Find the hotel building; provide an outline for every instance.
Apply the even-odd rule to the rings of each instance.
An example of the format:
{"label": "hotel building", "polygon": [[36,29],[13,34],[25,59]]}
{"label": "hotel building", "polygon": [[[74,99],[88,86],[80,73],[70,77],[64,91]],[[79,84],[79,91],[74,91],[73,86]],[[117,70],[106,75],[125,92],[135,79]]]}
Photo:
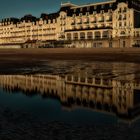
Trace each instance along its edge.
{"label": "hotel building", "polygon": [[14,18],[9,18],[1,20],[0,25],[0,44],[2,45],[21,44],[37,42],[51,43],[56,42],[65,44],[65,47],[77,47],[81,48],[100,47],[109,47],[113,48],[118,47],[118,48],[133,47],[140,47],[140,0],[111,0],[109,1],[96,3],[92,3],[85,5],[76,5],[69,2],[67,3],[62,3],[59,11],[55,13],[49,14],[41,14],[40,18],[35,17],[31,15],[26,15],[20,19]]}

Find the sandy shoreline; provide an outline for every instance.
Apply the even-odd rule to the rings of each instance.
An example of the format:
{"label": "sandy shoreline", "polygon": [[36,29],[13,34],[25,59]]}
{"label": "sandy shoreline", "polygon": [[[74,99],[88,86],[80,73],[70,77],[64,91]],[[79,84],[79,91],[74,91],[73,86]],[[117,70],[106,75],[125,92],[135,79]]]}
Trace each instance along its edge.
{"label": "sandy shoreline", "polygon": [[[36,140],[40,139],[41,140],[47,139],[48,140],[87,140],[85,139],[94,140],[121,140],[125,139],[132,140],[139,140],[140,135],[139,131],[140,127],[139,123],[130,127],[130,125],[123,124],[119,123],[118,124],[98,125],[79,125],[67,123],[59,121],[46,122],[42,121],[31,114],[22,110],[13,110],[9,108],[0,106],[0,139],[5,140],[26,140],[24,139]],[[48,60],[56,61],[57,60],[72,60],[91,61],[95,61],[118,62],[129,62],[140,63],[140,49],[82,49],[0,49],[0,74],[7,73],[12,73],[20,72],[16,69],[25,68],[34,68],[37,66],[42,66],[41,61]]]}
{"label": "sandy shoreline", "polygon": [[120,62],[118,61],[127,62],[140,62],[140,57],[139,59],[140,53],[140,48],[121,49],[113,49],[109,48],[105,49],[106,48],[101,48],[93,49],[95,48],[89,49],[75,49],[65,48],[67,49],[62,48],[58,48],[56,49],[1,49],[0,52],[0,60],[2,61],[12,60],[16,61],[20,59],[21,61],[21,59],[25,61],[33,59],[39,60],[43,59],[48,60],[48,59],[55,60],[83,60],[102,61],[115,61]]}
{"label": "sandy shoreline", "polygon": [[73,49],[68,48],[64,49],[64,48],[57,48],[53,49],[0,49],[0,72],[5,73],[3,72],[10,73],[15,72],[15,69],[24,68],[31,68],[31,69],[37,66],[37,67],[41,67],[43,61],[52,61],[61,60],[63,61],[68,60],[73,61],[78,60],[88,62],[88,61],[111,62],[125,62],[136,63],[140,63],[140,48],[119,49],[115,49],[107,48],[108,49],[103,48],[93,49],[95,48],[87,49],[79,49],[71,48]]}

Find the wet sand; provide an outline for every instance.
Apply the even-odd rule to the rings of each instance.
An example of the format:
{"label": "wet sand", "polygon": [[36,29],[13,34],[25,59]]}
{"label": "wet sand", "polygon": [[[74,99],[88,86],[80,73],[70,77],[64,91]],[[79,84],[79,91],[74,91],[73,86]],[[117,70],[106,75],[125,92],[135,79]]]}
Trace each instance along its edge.
{"label": "wet sand", "polygon": [[50,48],[48,49],[0,49],[0,73],[11,73],[13,74],[18,72],[15,70],[22,69],[33,69],[36,67],[42,67],[43,63],[47,61],[53,61],[55,62],[56,60],[69,61],[82,61],[86,62],[90,61],[109,62],[121,62],[140,63],[140,48],[121,49],[101,48],[80,49],[70,48],[53,48],[55,49]]}
{"label": "wet sand", "polygon": [[131,140],[139,140],[140,135],[139,130],[140,129],[139,125],[130,127],[129,124],[124,124],[110,125],[111,124],[105,125],[93,125],[95,124],[89,125],[79,125],[71,124],[68,122],[66,123],[58,121],[46,122],[39,120],[35,117],[34,117],[30,114],[21,110],[14,111],[9,109],[10,108],[0,108],[0,139],[3,140],[23,140],[27,139],[34,140],[126,140],[124,139]]}
{"label": "wet sand", "polygon": [[[14,111],[8,108],[0,107],[0,139],[5,140],[23,140],[28,139],[39,140],[37,139],[44,140],[44,139],[51,140],[88,140],[86,139],[93,140],[121,140],[125,139],[132,140],[139,140],[140,134],[139,132],[140,128],[139,124],[134,126],[133,125],[130,127],[131,124],[123,124],[119,123],[115,125],[95,125],[93,124],[89,126],[82,125],[73,125],[68,122],[66,123],[57,121],[49,122],[44,122],[40,120],[31,114],[28,113],[21,110]],[[37,66],[41,66],[41,62],[45,60],[45,61],[50,60],[71,60],[94,61],[117,62],[127,62],[140,63],[140,49],[0,49],[0,72],[3,73],[8,72],[12,73],[16,73],[15,69],[27,67],[25,68],[33,68]]]}
{"label": "wet sand", "polygon": [[40,65],[40,62],[43,60],[74,60],[91,61],[95,61],[114,62],[129,62],[140,63],[140,48],[136,48],[120,49],[105,49],[101,48],[97,49],[92,48],[88,49],[75,49],[65,48],[67,49],[62,48],[59,48],[55,49],[1,49],[0,52],[0,68],[6,69],[11,67],[15,67],[18,68],[26,66],[27,67],[31,66]]}
{"label": "wet sand", "polygon": [[140,48],[119,49],[103,48],[98,48],[82,49],[78,49],[72,48],[74,49],[66,48],[57,48],[53,49],[49,48],[51,49],[1,49],[0,52],[0,61],[15,61],[22,60],[26,61],[33,60],[49,60],[47,59],[56,60],[83,60],[102,61],[113,61],[134,62],[140,62],[139,55],[140,57]]}

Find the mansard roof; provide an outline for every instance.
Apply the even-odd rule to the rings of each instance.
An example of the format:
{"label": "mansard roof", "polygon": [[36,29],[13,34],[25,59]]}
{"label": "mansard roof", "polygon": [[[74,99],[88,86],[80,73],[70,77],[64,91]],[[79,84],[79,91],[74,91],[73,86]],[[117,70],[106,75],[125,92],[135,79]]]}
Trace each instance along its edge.
{"label": "mansard roof", "polygon": [[32,14],[27,14],[29,15],[26,15],[19,20],[21,21],[25,21],[26,22],[31,21],[32,22],[37,20],[37,18],[36,17],[31,15]]}
{"label": "mansard roof", "polygon": [[10,17],[12,18],[8,18],[2,19],[2,21],[0,22],[5,23],[9,23],[7,22],[11,23],[14,23],[15,24],[19,22],[19,19],[18,18]]}
{"label": "mansard roof", "polygon": [[79,13],[82,13],[84,16],[88,11],[91,15],[93,12],[93,11],[97,11],[95,12],[100,13],[102,9],[103,10],[106,12],[108,12],[109,9],[113,10],[113,11],[117,9],[117,7],[118,3],[123,2],[127,3],[129,8],[132,8],[140,11],[140,0],[111,0],[109,1],[100,2],[96,3],[92,3],[84,5],[77,5],[66,3],[68,4],[63,4],[60,9],[60,11],[64,11],[68,13],[67,14],[68,16],[72,16],[74,14],[79,15]]}
{"label": "mansard roof", "polygon": [[47,13],[42,13],[40,17],[41,18],[44,20],[51,20],[55,19],[59,17],[59,12],[55,12],[57,13],[45,14]]}
{"label": "mansard roof", "polygon": [[84,15],[86,15],[87,11],[90,15],[91,14],[95,11],[95,12],[99,13],[103,10],[104,12],[108,12],[109,9],[114,11],[115,10],[116,10],[118,3],[123,2],[127,3],[129,8],[132,8],[138,11],[140,11],[140,0],[109,0],[107,1],[95,3],[91,3],[86,5],[76,5],[69,2],[65,3],[63,3],[62,2],[61,7],[59,11],[55,13],[47,14],[42,13],[40,18],[35,17],[30,14],[26,15],[20,19],[16,18],[7,18],[2,20],[1,22],[5,23],[7,22],[11,22],[15,24],[17,24],[19,22],[26,21],[24,22],[32,21],[30,22],[35,22],[39,20],[41,17],[44,20],[52,20],[57,18],[58,16],[59,18],[59,14],[62,10],[63,11],[67,13],[67,16],[72,16],[74,14],[78,16],[79,16],[80,12],[81,13]]}

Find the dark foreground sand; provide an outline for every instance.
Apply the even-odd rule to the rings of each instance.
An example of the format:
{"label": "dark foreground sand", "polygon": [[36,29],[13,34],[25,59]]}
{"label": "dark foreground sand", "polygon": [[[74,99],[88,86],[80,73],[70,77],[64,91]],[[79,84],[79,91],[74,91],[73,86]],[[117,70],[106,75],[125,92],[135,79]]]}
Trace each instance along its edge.
{"label": "dark foreground sand", "polygon": [[112,62],[125,62],[140,63],[140,48],[119,49],[103,48],[78,49],[72,48],[53,48],[55,49],[50,48],[48,49],[0,49],[0,73],[16,73],[16,69],[25,68],[25,69],[28,68],[32,69],[35,67],[41,67],[43,62],[46,61],[65,60],[76,61],[74,60],[89,61],[93,61]]}
{"label": "dark foreground sand", "polygon": [[139,125],[135,126],[132,125],[132,126],[124,124],[120,124],[112,125],[111,124],[105,125],[93,125],[95,124],[87,125],[78,125],[70,124],[68,121],[67,123],[55,121],[50,122],[46,122],[39,120],[36,118],[31,116],[30,114],[23,111],[17,110],[18,111],[13,111],[8,108],[4,108],[0,109],[0,140],[139,140],[140,136],[140,127]]}
{"label": "dark foreground sand", "polygon": [[140,54],[140,48],[121,49],[102,48],[98,48],[94,49],[95,48],[89,49],[75,49],[65,48],[67,49],[61,48],[53,49],[1,49],[0,52],[0,61],[4,61],[9,60],[13,61],[22,60],[28,60],[37,59],[35,60],[44,59],[61,60],[83,60],[102,61],[117,61],[134,62],[140,62],[140,58],[139,60]]}
{"label": "dark foreground sand", "polygon": [[[91,124],[90,126],[80,125],[75,125],[68,122],[67,123],[55,121],[49,122],[45,122],[36,118],[30,114],[25,112],[21,110],[13,111],[8,108],[4,108],[0,106],[0,140],[126,140],[124,139],[131,140],[139,140],[140,136],[140,125],[130,126],[125,124],[107,125],[97,125]],[[4,49],[0,50],[0,72],[3,73],[8,72],[12,73],[16,72],[16,69],[21,68],[33,68],[36,66],[40,66],[42,60],[75,60],[92,61],[121,62],[129,62],[140,63],[140,49],[100,49]]]}

